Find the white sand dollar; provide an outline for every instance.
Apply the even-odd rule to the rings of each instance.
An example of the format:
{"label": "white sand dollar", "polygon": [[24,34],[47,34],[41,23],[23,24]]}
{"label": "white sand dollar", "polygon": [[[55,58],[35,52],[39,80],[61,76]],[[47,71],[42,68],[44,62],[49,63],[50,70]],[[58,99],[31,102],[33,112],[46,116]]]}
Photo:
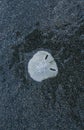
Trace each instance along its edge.
{"label": "white sand dollar", "polygon": [[31,78],[36,81],[40,82],[44,80],[49,78],[54,77],[56,76],[58,72],[58,68],[56,63],[54,59],[50,53],[46,51],[38,51],[38,52],[34,54],[34,55],[30,60],[28,64],[28,71],[30,75]]}

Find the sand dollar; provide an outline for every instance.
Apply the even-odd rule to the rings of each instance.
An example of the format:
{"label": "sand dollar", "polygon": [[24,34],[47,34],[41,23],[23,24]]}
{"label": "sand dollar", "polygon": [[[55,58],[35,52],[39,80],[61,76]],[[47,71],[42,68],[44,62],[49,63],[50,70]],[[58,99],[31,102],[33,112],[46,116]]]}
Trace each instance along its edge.
{"label": "sand dollar", "polygon": [[58,74],[58,68],[56,63],[53,57],[49,52],[45,51],[37,51],[39,52],[35,53],[28,63],[28,70],[30,77],[34,80],[38,82],[40,82],[44,80],[49,78],[54,77]]}

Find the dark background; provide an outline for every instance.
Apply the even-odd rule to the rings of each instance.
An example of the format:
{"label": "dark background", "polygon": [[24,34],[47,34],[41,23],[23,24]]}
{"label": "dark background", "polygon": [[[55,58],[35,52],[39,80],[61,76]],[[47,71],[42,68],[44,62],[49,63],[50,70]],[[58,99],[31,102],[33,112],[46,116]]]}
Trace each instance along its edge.
{"label": "dark background", "polygon": [[[0,0],[0,130],[84,130],[84,126],[83,122],[84,118],[84,92],[83,94],[84,89],[83,85],[84,63],[83,56],[84,52],[83,48],[84,38],[84,0]],[[59,72],[56,78],[48,79],[40,83],[33,81],[28,74],[27,65],[30,58],[32,57],[34,53],[41,49],[50,51],[57,63]]]}

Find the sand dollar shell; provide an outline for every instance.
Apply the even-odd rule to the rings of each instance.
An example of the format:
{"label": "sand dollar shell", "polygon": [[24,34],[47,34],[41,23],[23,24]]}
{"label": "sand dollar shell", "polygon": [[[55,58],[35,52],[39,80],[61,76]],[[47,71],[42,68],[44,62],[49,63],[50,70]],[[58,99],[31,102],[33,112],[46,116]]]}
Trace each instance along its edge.
{"label": "sand dollar shell", "polygon": [[30,77],[34,80],[38,82],[40,82],[44,80],[49,78],[54,77],[58,74],[58,68],[56,63],[54,59],[50,53],[46,51],[38,51],[38,52],[34,54],[34,55],[30,60],[28,64],[28,70]]}

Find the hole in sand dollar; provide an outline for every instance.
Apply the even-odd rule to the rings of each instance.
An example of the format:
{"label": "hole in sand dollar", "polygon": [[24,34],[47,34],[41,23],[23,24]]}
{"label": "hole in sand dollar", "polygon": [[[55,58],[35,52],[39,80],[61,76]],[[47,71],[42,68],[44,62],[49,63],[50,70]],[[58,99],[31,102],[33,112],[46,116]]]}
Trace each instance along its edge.
{"label": "hole in sand dollar", "polygon": [[48,58],[48,55],[46,55],[45,60]]}
{"label": "hole in sand dollar", "polygon": [[57,71],[55,69],[51,68],[50,69],[50,70],[55,71]]}
{"label": "hole in sand dollar", "polygon": [[28,72],[31,78],[36,81],[39,82],[40,82],[46,79],[54,77],[58,74],[58,68],[56,63],[54,59],[50,53],[46,51],[37,51],[39,52],[35,53],[28,63]]}

